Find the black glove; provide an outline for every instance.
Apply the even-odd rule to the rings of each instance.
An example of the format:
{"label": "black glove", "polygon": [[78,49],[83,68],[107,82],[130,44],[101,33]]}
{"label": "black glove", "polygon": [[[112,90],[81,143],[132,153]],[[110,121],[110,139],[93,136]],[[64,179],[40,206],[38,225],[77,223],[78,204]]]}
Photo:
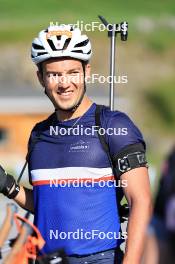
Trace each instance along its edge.
{"label": "black glove", "polygon": [[[2,193],[6,196],[11,199],[15,198],[18,193],[20,189],[19,185],[16,182],[16,181],[13,176],[12,176],[8,174],[7,173],[2,167],[1,165],[0,168],[0,193]],[[13,188],[13,192],[12,190]]]}

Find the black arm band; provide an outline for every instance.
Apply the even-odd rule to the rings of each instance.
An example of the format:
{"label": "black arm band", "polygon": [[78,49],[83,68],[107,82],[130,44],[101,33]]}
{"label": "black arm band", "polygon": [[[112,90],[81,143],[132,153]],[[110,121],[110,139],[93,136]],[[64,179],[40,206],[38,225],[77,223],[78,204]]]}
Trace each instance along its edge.
{"label": "black arm band", "polygon": [[6,196],[10,199],[14,199],[16,197],[20,190],[20,186],[15,182],[15,187],[11,193]]}
{"label": "black arm band", "polygon": [[2,192],[5,196],[8,196],[9,193],[13,187],[16,181],[15,181],[14,177],[9,174],[5,174],[8,176],[6,176],[6,180],[4,188]]}
{"label": "black arm band", "polygon": [[141,167],[148,167],[145,153],[145,148],[143,144],[141,143],[137,143],[125,147],[118,153],[112,157],[112,160],[116,176],[118,177],[119,179],[122,174],[127,172],[133,169]]}
{"label": "black arm band", "polygon": [[[11,199],[14,199],[18,193],[20,189],[18,184],[17,184],[15,179],[14,178],[14,177],[9,174],[5,174],[7,175],[6,178],[6,183],[4,189],[2,193],[6,196]],[[11,193],[12,188],[13,190]]]}

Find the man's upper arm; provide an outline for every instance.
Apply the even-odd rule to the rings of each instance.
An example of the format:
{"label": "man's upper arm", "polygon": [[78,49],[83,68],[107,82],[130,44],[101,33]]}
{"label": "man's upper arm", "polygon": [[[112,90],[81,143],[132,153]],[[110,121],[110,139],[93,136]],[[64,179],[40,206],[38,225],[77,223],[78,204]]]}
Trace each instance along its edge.
{"label": "man's upper arm", "polygon": [[127,184],[126,184],[125,188],[123,188],[125,194],[128,201],[129,205],[131,205],[133,201],[141,203],[141,201],[143,201],[151,197],[150,184],[149,180],[148,169],[145,167],[139,167],[141,168],[136,168],[129,171],[123,174],[122,173],[121,180],[125,180]]}
{"label": "man's upper arm", "polygon": [[[118,179],[123,180],[128,184],[124,188],[124,192],[127,198],[129,203],[131,204],[131,200],[136,200],[143,199],[150,196],[150,186],[147,166],[146,155],[146,145],[144,141],[143,137],[140,131],[126,114],[117,111],[112,113],[113,114],[109,120],[108,119],[107,127],[111,127],[115,128],[119,131],[118,135],[113,135],[108,137],[108,142],[110,149],[111,155],[113,158],[113,164],[116,169],[116,174]],[[127,133],[122,133],[122,131],[127,131]]]}
{"label": "man's upper arm", "polygon": [[143,137],[140,131],[126,114],[117,111],[115,112],[109,112],[112,114],[108,120],[107,125],[108,128],[113,128],[115,132],[107,137],[110,153],[115,169],[115,173],[118,179],[119,179],[122,174],[128,171],[136,168],[143,167],[147,166],[146,155],[145,153],[146,149],[146,145],[144,141]]}

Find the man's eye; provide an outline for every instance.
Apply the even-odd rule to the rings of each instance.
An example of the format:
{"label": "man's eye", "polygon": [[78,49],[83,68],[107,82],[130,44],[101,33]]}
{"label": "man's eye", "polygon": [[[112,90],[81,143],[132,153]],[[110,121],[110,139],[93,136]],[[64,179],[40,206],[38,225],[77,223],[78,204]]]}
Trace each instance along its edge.
{"label": "man's eye", "polygon": [[74,71],[69,74],[75,75],[73,74],[79,74],[79,71]]}
{"label": "man's eye", "polygon": [[49,72],[48,77],[58,77],[59,76],[58,73],[50,73]]}

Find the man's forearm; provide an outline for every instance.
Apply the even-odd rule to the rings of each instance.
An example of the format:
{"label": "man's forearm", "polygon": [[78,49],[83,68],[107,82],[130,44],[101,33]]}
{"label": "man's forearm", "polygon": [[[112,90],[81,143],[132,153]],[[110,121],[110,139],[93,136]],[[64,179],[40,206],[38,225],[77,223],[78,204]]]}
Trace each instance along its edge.
{"label": "man's forearm", "polygon": [[31,212],[32,213],[34,213],[34,209],[33,194],[31,189],[27,189],[27,188],[20,185],[20,190],[18,194],[17,195],[14,200],[16,201],[18,205],[27,210]]}
{"label": "man's forearm", "polygon": [[126,249],[123,264],[140,264],[143,252],[145,241],[145,237],[147,228],[152,212],[152,203],[149,199],[145,200],[143,198],[143,201],[141,200],[134,201],[131,206],[131,211],[129,219],[128,228],[128,237],[126,245]]}
{"label": "man's forearm", "polygon": [[33,195],[33,191],[22,186],[21,185],[19,189],[19,186],[14,177],[6,172],[2,166],[0,164],[0,192],[10,199],[14,199],[21,207],[33,213],[34,213],[34,208]]}

